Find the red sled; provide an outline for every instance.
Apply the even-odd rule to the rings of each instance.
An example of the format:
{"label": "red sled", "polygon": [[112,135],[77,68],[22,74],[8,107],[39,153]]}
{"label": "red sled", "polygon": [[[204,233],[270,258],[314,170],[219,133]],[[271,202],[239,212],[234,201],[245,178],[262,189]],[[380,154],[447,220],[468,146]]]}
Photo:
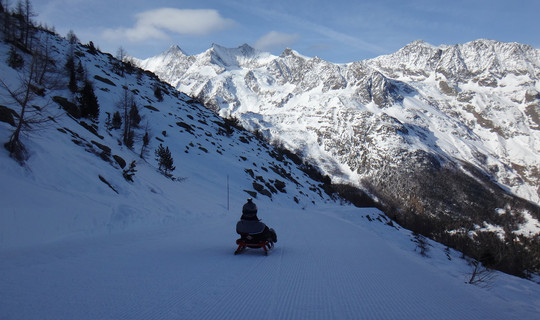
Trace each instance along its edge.
{"label": "red sled", "polygon": [[252,235],[246,234],[241,234],[241,238],[240,238],[236,240],[236,244],[238,244],[238,247],[234,253],[236,255],[240,253],[247,248],[262,248],[264,251],[264,255],[268,255],[269,250],[273,248],[274,244],[272,241],[266,240],[259,240],[255,239]]}

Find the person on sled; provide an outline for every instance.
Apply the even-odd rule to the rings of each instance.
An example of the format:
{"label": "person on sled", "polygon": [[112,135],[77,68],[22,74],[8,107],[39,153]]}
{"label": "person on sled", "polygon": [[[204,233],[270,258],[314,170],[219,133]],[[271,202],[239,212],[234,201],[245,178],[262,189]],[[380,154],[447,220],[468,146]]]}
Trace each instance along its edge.
{"label": "person on sled", "polygon": [[251,239],[255,241],[262,241],[266,240],[272,243],[277,242],[277,236],[274,229],[270,228],[258,219],[257,214],[257,207],[252,198],[248,198],[242,209],[242,215],[240,221],[237,222],[236,228],[236,232],[241,235],[243,239],[246,237],[250,236]]}

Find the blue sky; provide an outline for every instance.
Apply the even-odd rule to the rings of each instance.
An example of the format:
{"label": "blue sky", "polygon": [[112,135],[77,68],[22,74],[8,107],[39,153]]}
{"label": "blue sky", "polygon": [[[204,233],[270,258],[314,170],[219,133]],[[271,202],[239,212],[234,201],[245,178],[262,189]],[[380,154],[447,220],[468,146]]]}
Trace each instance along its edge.
{"label": "blue sky", "polygon": [[317,57],[336,63],[342,63],[372,58],[380,55],[393,53],[412,41],[421,39],[434,45],[463,43],[481,38],[528,44],[540,49],[540,0],[443,0],[389,0],[345,1],[341,0],[323,1],[293,0],[229,0],[225,1],[205,0],[156,0],[33,0],[32,4],[37,15],[34,20],[54,27],[59,34],[64,35],[72,29],[83,43],[91,41],[102,50],[114,54],[121,47],[136,58],[146,58],[160,53],[172,45],[179,45],[187,54],[197,54],[206,50],[214,43],[227,47],[237,47],[245,43],[264,51],[279,54],[286,48],[291,48],[306,56]]}

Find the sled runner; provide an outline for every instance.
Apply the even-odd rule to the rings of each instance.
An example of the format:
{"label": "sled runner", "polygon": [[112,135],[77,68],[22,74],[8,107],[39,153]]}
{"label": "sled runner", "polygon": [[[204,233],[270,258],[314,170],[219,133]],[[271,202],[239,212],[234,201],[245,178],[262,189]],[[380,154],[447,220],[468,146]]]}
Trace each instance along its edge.
{"label": "sled runner", "polygon": [[268,255],[269,250],[273,248],[274,244],[273,242],[265,239],[257,239],[252,235],[245,233],[240,233],[241,236],[242,237],[236,240],[236,244],[238,244],[238,247],[234,253],[235,255],[241,253],[246,247],[251,248],[262,248],[264,251],[264,255]]}

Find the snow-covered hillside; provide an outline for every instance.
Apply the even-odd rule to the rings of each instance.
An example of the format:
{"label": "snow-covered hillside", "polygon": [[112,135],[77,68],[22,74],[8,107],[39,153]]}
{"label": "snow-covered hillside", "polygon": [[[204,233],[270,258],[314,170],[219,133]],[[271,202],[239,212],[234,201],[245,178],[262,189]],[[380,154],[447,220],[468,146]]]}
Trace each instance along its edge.
{"label": "snow-covered hillside", "polygon": [[[29,106],[33,120],[50,120],[25,126],[21,140],[28,154],[22,166],[0,147],[0,319],[8,319],[302,319],[411,319],[426,318],[449,319],[535,319],[540,311],[540,287],[535,282],[492,271],[494,279],[481,282],[490,288],[466,284],[473,270],[462,254],[398,227],[376,208],[357,208],[334,200],[323,191],[322,182],[308,176],[306,167],[236,125],[219,117],[190,97],[157,80],[156,76],[120,63],[111,56],[94,50],[92,46],[70,45],[67,40],[39,31],[33,44],[47,51],[48,72],[55,85],[33,83]],[[22,111],[7,90],[19,89],[32,58],[28,52],[0,41],[0,141],[7,142]],[[259,209],[259,217],[278,232],[278,242],[268,257],[253,249],[235,257],[235,225],[246,197],[254,197]],[[69,76],[63,66],[72,49],[84,77],[91,80],[100,106],[98,119],[77,118],[77,95],[67,88]],[[134,145],[128,149],[122,139],[122,129],[115,129],[109,121],[127,96],[137,106],[143,121],[134,130]],[[176,167],[170,178],[160,172],[153,152],[160,144],[169,148]],[[9,67],[10,49],[25,61],[19,68]],[[144,133],[149,132],[151,137],[145,159],[140,157]],[[128,170],[134,160],[136,171]]]}
{"label": "snow-covered hillside", "polygon": [[[220,212],[250,196],[259,198],[262,203],[282,204],[305,208],[330,201],[330,197],[318,186],[321,182],[312,180],[289,159],[248,132],[237,128],[185,95],[158,81],[155,76],[135,71],[121,76],[114,72],[114,59],[109,55],[98,53],[92,54],[88,48],[76,46],[76,55],[84,67],[86,76],[93,81],[100,108],[99,119],[95,121],[83,118],[77,119],[65,112],[54,101],[75,100],[74,94],[69,91],[64,80],[63,89],[51,89],[42,97],[36,96],[32,104],[43,108],[36,116],[43,118],[55,116],[53,121],[31,128],[23,137],[29,156],[23,167],[10,159],[7,150],[1,147],[3,213],[0,234],[0,247],[40,243],[44,241],[55,240],[75,234],[107,233],[112,230],[129,229],[134,226],[178,222],[188,215],[212,216],[213,211]],[[132,96],[142,118],[139,128],[135,129],[135,141],[131,150],[122,143],[122,129],[110,129],[107,124],[127,93]],[[172,172],[175,182],[159,173],[154,152],[160,144],[169,148],[177,169]],[[52,36],[48,41],[58,65],[64,64],[69,48],[65,41]],[[0,71],[8,84],[16,88],[23,70],[18,71],[1,62]],[[15,126],[0,121],[0,140],[6,142]],[[149,131],[151,138],[145,159],[140,158],[143,133]],[[131,183],[122,176],[132,161],[136,162],[136,172]],[[0,104],[18,110],[4,89]],[[6,61],[10,47],[4,44],[0,49],[0,61]],[[156,87],[162,91],[162,101],[155,96]],[[65,78],[64,69],[58,69],[58,76]],[[29,56],[22,53],[28,63]]]}

